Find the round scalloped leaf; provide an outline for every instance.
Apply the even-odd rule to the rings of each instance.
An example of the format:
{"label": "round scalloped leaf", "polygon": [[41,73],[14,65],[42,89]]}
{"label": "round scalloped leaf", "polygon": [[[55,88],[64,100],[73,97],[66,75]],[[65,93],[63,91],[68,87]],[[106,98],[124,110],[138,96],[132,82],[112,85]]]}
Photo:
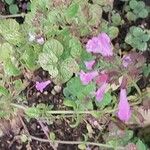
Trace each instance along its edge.
{"label": "round scalloped leaf", "polygon": [[52,39],[48,41],[44,44],[43,48],[43,52],[51,53],[52,52],[58,57],[60,57],[62,55],[63,51],[63,46],[59,41],[55,39]]}
{"label": "round scalloped leaf", "polygon": [[71,52],[72,57],[77,58],[79,58],[81,54],[82,50],[81,44],[79,40],[76,38],[71,38],[69,41],[69,46],[71,49],[70,54]]}
{"label": "round scalloped leaf", "polygon": [[48,71],[51,76],[55,78],[58,74],[57,63],[58,59],[55,55],[55,53],[54,55],[51,51],[51,53],[41,53],[39,56],[39,60],[38,60],[40,64],[40,65],[44,70]]}
{"label": "round scalloped leaf", "polygon": [[125,37],[125,42],[131,45],[132,43],[133,36],[131,34],[127,34],[126,39]]}
{"label": "round scalloped leaf", "polygon": [[9,12],[12,14],[17,14],[19,11],[19,9],[17,5],[16,4],[12,4],[10,5],[9,6]]}
{"label": "round scalloped leaf", "polygon": [[129,3],[130,8],[133,9],[137,7],[138,3],[136,0],[131,0]]}
{"label": "round scalloped leaf", "polygon": [[150,40],[150,35],[148,34],[143,34],[141,38],[142,38],[142,41],[146,42]]}
{"label": "round scalloped leaf", "polygon": [[19,31],[20,28],[18,22],[17,24],[16,20],[12,19],[6,19],[8,20],[4,19],[6,20],[1,20],[0,23],[0,33],[9,43],[14,44],[14,45],[19,43],[22,42],[23,37]]}
{"label": "round scalloped leaf", "polygon": [[135,21],[137,18],[135,14],[129,11],[126,15],[126,16],[129,21]]}
{"label": "round scalloped leaf", "polygon": [[139,13],[139,17],[142,18],[146,18],[148,16],[148,12],[147,9],[142,9]]}
{"label": "round scalloped leaf", "polygon": [[142,50],[140,51],[145,51],[147,48],[147,43],[141,42],[143,43],[139,42],[141,43],[137,43],[137,49]]}
{"label": "round scalloped leaf", "polygon": [[96,4],[91,4],[93,5],[89,5],[90,7],[89,11],[91,18],[89,22],[89,25],[95,25],[96,26],[100,23],[102,15],[102,7]]}
{"label": "round scalloped leaf", "polygon": [[117,37],[119,32],[119,29],[117,27],[111,26],[110,28],[109,26],[108,32],[109,36],[113,39]]}
{"label": "round scalloped leaf", "polygon": [[9,5],[13,3],[15,1],[13,0],[5,0],[5,2]]}
{"label": "round scalloped leaf", "polygon": [[132,31],[132,32],[135,37],[140,36],[144,35],[143,34],[143,30],[139,27],[134,27]]}

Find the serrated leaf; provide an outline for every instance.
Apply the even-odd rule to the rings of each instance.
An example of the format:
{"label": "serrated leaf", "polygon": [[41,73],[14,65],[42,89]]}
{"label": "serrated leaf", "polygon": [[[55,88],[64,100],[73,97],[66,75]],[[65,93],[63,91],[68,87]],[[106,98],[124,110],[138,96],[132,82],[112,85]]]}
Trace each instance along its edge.
{"label": "serrated leaf", "polygon": [[63,46],[59,41],[55,39],[52,39],[48,41],[44,44],[43,48],[43,52],[47,53],[51,53],[52,52],[58,57],[60,57],[62,55],[63,51]]}
{"label": "serrated leaf", "polygon": [[36,118],[40,117],[40,113],[41,114],[39,109],[35,107],[29,107],[31,108],[27,108],[25,111],[25,114],[30,118]]}
{"label": "serrated leaf", "polygon": [[50,52],[48,53],[41,53],[39,56],[39,60],[38,60],[41,66],[44,70],[48,71],[51,76],[52,74],[52,77],[56,77],[58,74],[57,63],[58,59],[55,55],[55,54],[52,53],[54,52]]}

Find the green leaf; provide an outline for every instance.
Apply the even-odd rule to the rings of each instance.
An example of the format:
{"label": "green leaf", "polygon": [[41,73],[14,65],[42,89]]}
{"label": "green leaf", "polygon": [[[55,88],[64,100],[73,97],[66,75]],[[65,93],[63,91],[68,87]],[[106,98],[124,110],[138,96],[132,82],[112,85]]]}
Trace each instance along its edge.
{"label": "green leaf", "polygon": [[12,14],[17,14],[19,11],[19,9],[17,5],[16,4],[12,4],[10,5],[9,6],[9,12]]}
{"label": "green leaf", "polygon": [[133,9],[137,7],[138,3],[136,0],[131,0],[129,3],[130,8]]}
{"label": "green leaf", "polygon": [[50,140],[55,141],[56,137],[55,133],[54,132],[50,132],[49,135]]}
{"label": "green leaf", "polygon": [[135,21],[137,18],[135,14],[129,11],[126,15],[126,16],[129,21]]}
{"label": "green leaf", "polygon": [[85,150],[86,149],[86,145],[84,144],[79,144],[78,147],[80,150]]}
{"label": "green leaf", "polygon": [[23,38],[24,38],[20,32],[19,31],[20,28],[18,23],[17,23],[15,19],[4,19],[0,21],[0,35],[1,33],[3,37],[10,43],[16,45],[21,42],[22,42]]}
{"label": "green leaf", "polygon": [[96,101],[96,105],[101,108],[103,108],[107,106],[111,103],[112,99],[112,98],[111,94],[107,92],[104,96],[103,100],[100,102]]}
{"label": "green leaf", "polygon": [[80,58],[80,57],[82,50],[81,44],[79,40],[76,38],[71,38],[69,41],[69,46],[71,49],[70,54],[71,52],[72,57],[76,58]]}
{"label": "green leaf", "polygon": [[139,12],[139,17],[142,18],[146,18],[148,15],[148,11],[145,9],[141,9],[143,10]]}
{"label": "green leaf", "polygon": [[21,58],[25,63],[25,66],[30,69],[33,70],[37,67],[37,60],[38,58],[36,53],[34,49],[32,48],[34,47],[27,46],[26,49]]}
{"label": "green leaf", "polygon": [[89,21],[89,25],[95,25],[95,26],[99,25],[100,21],[101,21],[102,13],[102,7],[96,4],[92,4],[91,6],[90,4],[90,8],[89,12],[90,10],[91,19]]}
{"label": "green leaf", "polygon": [[9,92],[5,87],[1,86],[0,87],[0,94],[6,96],[8,96]]}
{"label": "green leaf", "polygon": [[134,27],[132,31],[132,32],[135,37],[140,36],[144,35],[143,34],[143,30],[139,27]]}
{"label": "green leaf", "polygon": [[147,149],[144,143],[139,139],[136,144],[137,148],[137,150],[147,150]]}
{"label": "green leaf", "polygon": [[146,65],[146,63],[143,67],[143,73],[145,77],[148,77],[150,73],[150,64]]}
{"label": "green leaf", "polygon": [[121,17],[119,13],[113,13],[112,17],[111,17],[113,25],[117,26],[120,25],[121,25]]}
{"label": "green leaf", "polygon": [[72,107],[74,110],[78,107],[77,106],[75,102],[76,101],[65,99],[64,98],[63,104],[68,107]]}
{"label": "green leaf", "polygon": [[44,70],[48,71],[50,75],[53,75],[51,76],[55,78],[58,74],[57,64],[58,60],[58,59],[53,52],[48,52],[50,53],[41,53],[39,56],[39,60],[38,60],[41,66]]}
{"label": "green leaf", "polygon": [[4,64],[4,69],[5,73],[9,76],[16,76],[20,74],[20,70],[14,65],[10,59],[7,59],[6,63],[5,61]]}
{"label": "green leaf", "polygon": [[111,26],[110,28],[109,26],[108,32],[109,36],[113,39],[117,37],[119,32],[119,29],[117,27]]}
{"label": "green leaf", "polygon": [[15,1],[13,0],[5,0],[5,2],[9,5],[13,3]]}
{"label": "green leaf", "polygon": [[3,61],[8,60],[6,59],[10,58],[10,56],[13,50],[11,49],[13,49],[11,45],[8,43],[4,43],[1,45],[1,49],[0,54],[1,52],[0,56],[0,60]]}
{"label": "green leaf", "polygon": [[79,4],[75,3],[72,3],[69,7],[66,12],[66,16],[69,18],[71,18],[75,16],[76,16],[77,13],[79,8]]}
{"label": "green leaf", "polygon": [[150,35],[148,34],[143,34],[141,38],[142,38],[142,41],[146,42],[150,40]]}
{"label": "green leaf", "polygon": [[62,55],[63,51],[63,46],[59,41],[55,39],[52,39],[48,41],[44,44],[43,48],[43,52],[47,53],[51,53],[52,52],[58,57],[60,57]]}
{"label": "green leaf", "polygon": [[25,114],[30,118],[36,118],[40,117],[41,113],[39,109],[35,107],[31,107],[29,108],[28,108],[25,110]]}

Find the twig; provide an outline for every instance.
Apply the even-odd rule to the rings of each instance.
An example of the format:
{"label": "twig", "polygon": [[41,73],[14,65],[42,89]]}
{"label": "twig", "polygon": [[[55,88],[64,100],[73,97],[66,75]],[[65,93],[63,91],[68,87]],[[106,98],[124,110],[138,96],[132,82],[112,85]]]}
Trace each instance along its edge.
{"label": "twig", "polygon": [[[52,141],[50,142],[54,142],[58,144],[62,144],[75,145],[81,144],[90,145],[102,147],[107,148],[113,148],[114,150],[118,150],[116,149],[120,150],[124,150],[124,147],[115,147],[111,145],[99,143],[90,142],[86,142],[82,141],[84,142],[80,141],[68,141],[54,140],[56,141]],[[50,141],[46,139],[37,138],[39,137],[30,136],[31,139],[36,140],[42,142],[44,142],[48,143]]]}
{"label": "twig", "polygon": [[45,131],[44,123],[43,125],[42,121],[38,120],[40,121],[38,121],[44,133],[49,141],[50,146],[55,150],[57,150],[57,149],[52,143],[49,138],[49,136],[46,130]]}
{"label": "twig", "polygon": [[0,15],[0,19],[15,18],[18,17],[25,17],[25,13],[20,13],[22,14],[18,14],[8,15]]}

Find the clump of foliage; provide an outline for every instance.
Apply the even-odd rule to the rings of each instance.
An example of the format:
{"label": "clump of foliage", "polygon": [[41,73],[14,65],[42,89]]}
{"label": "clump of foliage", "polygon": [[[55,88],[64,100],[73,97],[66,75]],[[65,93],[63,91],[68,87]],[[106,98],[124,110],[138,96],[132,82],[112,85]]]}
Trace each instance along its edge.
{"label": "clump of foliage", "polygon": [[133,26],[132,27],[131,26],[127,35],[126,34],[125,42],[132,46],[133,48],[143,51],[147,50],[148,44],[149,39],[150,41],[150,36],[149,32],[139,27]]}
{"label": "clump of foliage", "polygon": [[146,18],[148,16],[149,12],[144,2],[143,1],[135,0],[130,0],[129,2],[129,6],[128,4],[125,9],[127,13],[126,16],[129,21],[134,21],[139,18]]}

